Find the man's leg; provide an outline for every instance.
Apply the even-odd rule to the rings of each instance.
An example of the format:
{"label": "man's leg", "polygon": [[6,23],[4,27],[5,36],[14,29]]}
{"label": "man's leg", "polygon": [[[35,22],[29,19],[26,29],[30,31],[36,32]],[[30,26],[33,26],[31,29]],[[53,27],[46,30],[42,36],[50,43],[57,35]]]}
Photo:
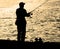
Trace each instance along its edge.
{"label": "man's leg", "polygon": [[21,35],[22,37],[21,32],[22,34],[20,26],[17,26],[17,32],[18,30],[17,39],[19,41],[21,41]]}
{"label": "man's leg", "polygon": [[25,39],[26,31],[26,26],[25,24],[22,28],[22,34],[21,39],[24,43]]}

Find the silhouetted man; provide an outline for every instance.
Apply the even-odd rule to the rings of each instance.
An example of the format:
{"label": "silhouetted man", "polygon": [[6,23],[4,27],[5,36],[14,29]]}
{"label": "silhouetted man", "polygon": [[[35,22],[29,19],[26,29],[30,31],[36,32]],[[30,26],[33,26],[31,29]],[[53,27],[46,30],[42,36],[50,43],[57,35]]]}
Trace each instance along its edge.
{"label": "silhouetted man", "polygon": [[30,17],[30,13],[27,13],[25,9],[24,8],[25,3],[21,2],[19,4],[20,7],[16,10],[17,19],[16,22],[18,34],[18,38],[17,36],[18,41],[23,41],[24,43],[26,31],[26,22],[25,17],[27,17],[25,16]]}

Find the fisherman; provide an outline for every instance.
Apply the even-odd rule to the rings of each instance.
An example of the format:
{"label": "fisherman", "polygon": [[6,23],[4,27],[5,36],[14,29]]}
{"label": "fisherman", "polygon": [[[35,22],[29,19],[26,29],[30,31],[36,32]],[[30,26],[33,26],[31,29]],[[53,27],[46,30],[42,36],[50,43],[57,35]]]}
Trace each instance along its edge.
{"label": "fisherman", "polygon": [[20,41],[24,42],[25,41],[26,29],[26,23],[27,25],[25,17],[30,17],[31,13],[27,13],[27,12],[24,8],[25,3],[24,2],[20,2],[19,4],[19,8],[16,10],[16,14],[17,18],[15,23],[17,26],[18,36],[17,34],[18,38],[17,36],[18,41]]}

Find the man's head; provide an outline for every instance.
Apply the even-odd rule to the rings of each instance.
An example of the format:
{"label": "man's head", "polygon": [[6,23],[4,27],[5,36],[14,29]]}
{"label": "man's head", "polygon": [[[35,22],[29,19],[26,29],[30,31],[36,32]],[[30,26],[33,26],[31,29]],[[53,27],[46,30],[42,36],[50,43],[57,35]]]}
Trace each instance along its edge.
{"label": "man's head", "polygon": [[25,3],[24,2],[20,2],[19,4],[20,8],[24,8]]}

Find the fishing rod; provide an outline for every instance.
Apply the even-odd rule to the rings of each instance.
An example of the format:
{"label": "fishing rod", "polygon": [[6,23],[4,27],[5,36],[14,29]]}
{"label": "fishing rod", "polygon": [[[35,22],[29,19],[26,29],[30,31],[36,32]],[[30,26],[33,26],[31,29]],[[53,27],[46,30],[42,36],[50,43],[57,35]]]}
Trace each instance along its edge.
{"label": "fishing rod", "polygon": [[[50,0],[46,0],[43,4],[42,2],[42,5],[40,5],[28,13],[30,13],[30,15],[33,15],[33,13],[32,12],[36,10],[38,8],[45,4],[45,3],[49,1]],[[29,17],[32,18],[31,16]]]}
{"label": "fishing rod", "polygon": [[42,4],[42,5],[40,5],[28,13],[34,12],[33,11],[45,4],[45,3],[49,1],[47,0],[43,3]]}

